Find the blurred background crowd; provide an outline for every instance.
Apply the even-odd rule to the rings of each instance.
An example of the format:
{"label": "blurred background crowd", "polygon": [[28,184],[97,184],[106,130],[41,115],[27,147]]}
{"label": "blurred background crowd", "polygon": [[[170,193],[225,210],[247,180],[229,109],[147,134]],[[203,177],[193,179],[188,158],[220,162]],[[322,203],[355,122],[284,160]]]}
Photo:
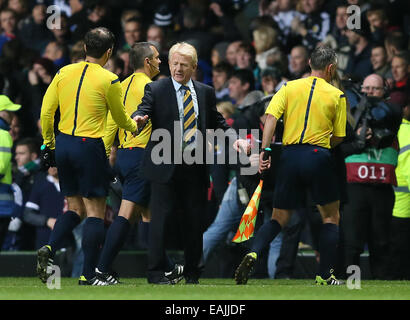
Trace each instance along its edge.
{"label": "blurred background crowd", "polygon": [[[400,116],[391,129],[396,134],[401,121],[401,111],[409,102],[410,54],[409,50],[410,20],[410,2],[406,0],[345,0],[149,0],[0,0],[0,92],[23,107],[15,113],[9,131],[13,140],[13,183],[16,207],[2,245],[2,250],[26,251],[38,249],[46,243],[57,216],[66,210],[64,198],[60,195],[57,170],[41,171],[39,164],[39,148],[42,142],[39,121],[42,98],[55,73],[63,66],[85,59],[82,38],[90,28],[104,26],[113,31],[117,41],[113,55],[105,67],[117,75],[122,80],[130,75],[128,51],[133,43],[143,41],[153,42],[160,51],[161,71],[157,78],[169,76],[168,50],[175,42],[186,41],[196,47],[199,59],[195,79],[215,88],[218,110],[235,129],[263,129],[264,108],[258,104],[264,97],[274,95],[286,81],[310,76],[309,60],[310,51],[320,44],[327,44],[337,50],[339,85],[346,92],[352,116],[363,95],[379,97],[398,110]],[[363,226],[362,238],[341,243],[348,246],[341,254],[351,256],[349,263],[358,262],[356,256],[368,249],[375,257],[373,272],[375,278],[386,278],[386,272],[378,264],[388,259],[390,224],[394,201],[393,180],[375,193],[371,193],[368,200],[387,197],[378,215],[385,218],[370,218],[371,213],[360,219],[350,213],[357,211],[372,211],[372,204],[355,205],[355,201],[362,201],[367,195],[364,189],[352,190],[359,182],[347,177],[347,189],[356,197],[342,210],[342,218],[346,211],[346,224]],[[314,225],[297,214],[295,220],[272,247],[276,255],[269,254],[268,273],[270,277],[291,277],[295,254],[303,245],[315,250]],[[209,191],[209,215],[204,218],[204,231],[214,222],[233,177],[237,191],[241,189],[241,182],[234,170],[216,164],[212,171],[212,186]],[[231,229],[222,242],[223,249],[215,254],[224,255],[225,266],[221,268],[221,275],[229,278],[247,246],[229,242],[238,225],[231,225]],[[122,187],[116,183],[112,188],[107,207],[107,225],[118,210]],[[146,243],[138,237],[138,223],[132,233],[125,249],[146,249]],[[77,230],[72,239],[67,239],[77,250],[81,232]],[[236,191],[233,198],[239,203],[237,210],[244,212],[240,197]],[[359,21],[360,29],[351,29],[347,24]],[[358,15],[350,17],[352,5],[356,5]],[[178,247],[178,239],[170,239],[170,247]],[[363,148],[345,156],[366,152]],[[372,229],[376,219],[380,225]],[[350,230],[345,231],[346,238],[350,237]],[[61,27],[52,29],[50,23]],[[55,15],[57,7],[61,14]]]}

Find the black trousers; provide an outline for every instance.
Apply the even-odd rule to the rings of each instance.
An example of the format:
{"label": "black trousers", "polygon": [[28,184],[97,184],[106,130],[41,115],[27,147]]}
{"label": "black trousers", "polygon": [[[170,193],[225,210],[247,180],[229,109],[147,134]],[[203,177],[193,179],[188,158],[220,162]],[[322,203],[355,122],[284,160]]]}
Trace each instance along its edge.
{"label": "black trousers", "polygon": [[279,256],[276,263],[277,267],[275,277],[277,279],[287,278],[291,278],[293,274],[300,238],[302,231],[305,225],[305,217],[300,217],[304,212],[298,210],[293,213],[289,223],[283,230],[283,238]]}
{"label": "black trousers", "polygon": [[299,248],[298,247],[301,236],[305,228],[306,224],[309,224],[310,234],[312,238],[312,244],[314,249],[319,248],[318,244],[322,222],[321,216],[316,207],[309,200],[306,205],[306,208],[295,210],[289,223],[283,230],[283,238],[281,250],[277,262],[277,268],[275,278],[279,279],[286,278],[292,278],[295,266],[296,259]]}
{"label": "black trousers", "polygon": [[0,220],[0,252],[2,247],[2,246],[8,230],[8,226],[10,221],[10,217],[1,217]]}
{"label": "black trousers", "polygon": [[[202,256],[203,244],[203,230],[202,226],[206,212],[207,188],[203,173],[204,168],[198,165],[177,165],[173,177],[169,183],[163,184],[151,182],[151,200],[150,204],[151,214],[148,257],[148,272],[147,276],[149,282],[156,282],[164,275],[164,271],[169,271],[169,264],[166,255],[166,234],[172,232],[181,232],[184,246],[184,255],[185,261],[184,272],[185,278],[191,278],[198,279],[201,273],[200,266],[200,261]],[[169,230],[167,227],[169,221],[176,218],[176,214],[182,214],[181,227],[177,230]]]}
{"label": "black trousers", "polygon": [[404,218],[392,217],[391,230],[390,260],[391,279],[393,279],[400,280],[398,279],[410,280],[410,218]]}
{"label": "black trousers", "polygon": [[389,259],[389,244],[390,226],[395,197],[392,185],[348,184],[347,189],[349,202],[345,206],[342,220],[345,251],[345,262],[346,268],[350,265],[360,265],[360,255],[363,251],[366,243],[368,244],[369,252],[369,260],[371,272],[374,279],[387,279],[388,275]]}

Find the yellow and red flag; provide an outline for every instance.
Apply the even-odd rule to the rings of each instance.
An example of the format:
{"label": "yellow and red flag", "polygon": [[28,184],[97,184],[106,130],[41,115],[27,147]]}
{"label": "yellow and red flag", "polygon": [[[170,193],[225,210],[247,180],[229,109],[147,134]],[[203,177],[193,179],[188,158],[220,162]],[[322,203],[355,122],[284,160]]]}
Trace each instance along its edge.
{"label": "yellow and red flag", "polygon": [[[265,176],[265,172],[261,174],[261,178],[259,184],[254,192],[252,197],[248,204],[248,205],[242,217],[236,234],[232,240],[232,242],[240,243],[250,239],[253,235],[255,227],[257,214],[259,206],[263,184],[263,180]],[[271,148],[265,148],[264,151],[263,160],[268,160],[271,152]]]}
{"label": "yellow and red flag", "polygon": [[263,180],[260,180],[259,184],[254,193],[241,219],[237,232],[232,241],[238,243],[248,240],[253,236],[260,199],[263,184]]}

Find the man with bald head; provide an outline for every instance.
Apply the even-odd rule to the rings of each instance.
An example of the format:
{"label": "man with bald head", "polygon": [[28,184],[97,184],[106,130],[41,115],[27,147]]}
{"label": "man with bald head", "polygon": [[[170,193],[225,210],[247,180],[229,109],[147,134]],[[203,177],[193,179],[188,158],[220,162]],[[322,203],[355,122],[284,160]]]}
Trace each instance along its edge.
{"label": "man with bald head", "polygon": [[[394,195],[393,186],[396,182],[395,168],[397,164],[398,151],[393,138],[390,146],[385,147],[378,146],[372,143],[373,128],[368,128],[366,134],[366,143],[362,150],[345,158],[347,173],[347,194],[348,202],[344,208],[342,223],[345,242],[345,258],[346,268],[350,265],[360,265],[360,256],[367,242],[369,250],[369,262],[373,279],[388,279],[388,272],[389,260],[388,256],[389,242],[389,231],[394,203]],[[379,74],[371,74],[364,79],[361,91],[369,97],[378,98],[383,101],[386,94],[384,80]],[[401,120],[401,111],[399,107],[385,100],[384,108],[377,106],[378,110],[383,110],[389,114],[383,122],[383,129],[389,129],[396,136]],[[362,117],[359,117],[357,135],[359,136],[363,126]],[[371,109],[377,104],[373,101]]]}
{"label": "man with bald head", "polygon": [[381,98],[385,95],[385,91],[384,80],[380,75],[376,74],[371,74],[364,79],[362,86],[361,92],[366,94],[368,96]]}

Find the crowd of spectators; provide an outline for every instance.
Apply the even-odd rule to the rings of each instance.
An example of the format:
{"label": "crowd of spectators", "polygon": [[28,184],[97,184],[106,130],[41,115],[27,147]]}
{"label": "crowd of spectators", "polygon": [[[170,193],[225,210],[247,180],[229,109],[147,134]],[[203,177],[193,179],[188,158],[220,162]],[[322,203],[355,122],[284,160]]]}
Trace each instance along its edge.
{"label": "crowd of spectators", "polygon": [[[56,216],[64,212],[64,200],[58,197],[58,172],[44,173],[39,168],[39,147],[42,143],[39,119],[43,95],[58,70],[65,65],[83,60],[85,56],[82,40],[85,33],[91,28],[103,26],[113,31],[117,41],[113,55],[105,67],[117,75],[121,81],[131,74],[128,52],[133,42],[148,41],[157,45],[161,61],[159,78],[169,76],[168,51],[171,45],[179,41],[185,41],[196,47],[198,54],[198,67],[194,79],[215,87],[218,109],[230,125],[240,128],[242,114],[249,108],[249,97],[261,97],[275,94],[286,81],[310,76],[309,54],[317,45],[326,44],[334,48],[338,55],[338,73],[346,90],[352,87],[369,94],[366,90],[383,90],[383,98],[401,108],[409,103],[410,54],[409,49],[410,23],[410,6],[407,0],[273,0],[153,0],[149,1],[135,0],[0,0],[0,92],[22,107],[15,115],[10,127],[10,133],[14,141],[13,156],[14,165],[13,180],[22,194],[22,208],[16,210],[15,217],[21,220],[21,226],[10,228],[1,250],[35,250],[42,246],[48,230],[52,229]],[[214,170],[213,189],[209,198],[213,203],[207,219],[208,225],[213,221],[232,175],[225,173],[225,180],[219,177],[220,170]],[[352,114],[360,100],[357,90],[350,90],[350,95],[346,93]],[[381,84],[360,87],[366,77],[373,74],[380,75]],[[111,204],[118,200],[118,192],[112,192]],[[139,248],[131,238],[127,248]],[[39,188],[52,199],[44,201]],[[358,22],[361,27],[352,29],[349,24]],[[347,10],[352,4],[356,10]],[[115,211],[115,204],[109,207]]]}

